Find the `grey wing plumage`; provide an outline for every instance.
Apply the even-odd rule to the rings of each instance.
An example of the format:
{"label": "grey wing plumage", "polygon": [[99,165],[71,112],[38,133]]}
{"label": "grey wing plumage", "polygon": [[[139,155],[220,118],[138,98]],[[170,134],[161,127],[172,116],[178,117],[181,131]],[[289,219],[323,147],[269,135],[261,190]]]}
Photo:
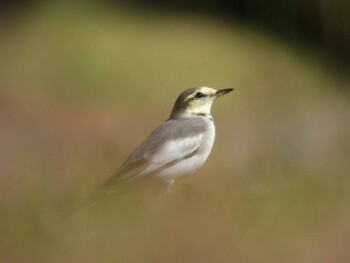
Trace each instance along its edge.
{"label": "grey wing plumage", "polygon": [[206,122],[200,118],[176,119],[171,119],[164,122],[146,138],[146,139],[127,159],[120,168],[115,175],[110,178],[100,189],[93,194],[84,202],[79,207],[79,209],[74,209],[74,213],[68,213],[70,217],[79,214],[88,208],[98,203],[100,198],[107,194],[113,193],[117,190],[119,186],[135,179],[141,177],[156,173],[171,166],[184,159],[196,154],[197,151],[201,144],[204,132],[208,129]]}
{"label": "grey wing plumage", "polygon": [[207,128],[207,123],[201,119],[203,118],[185,118],[181,119],[171,119],[164,122],[146,138],[146,139],[127,159],[113,177],[112,177],[105,183],[104,188],[111,189],[119,185],[144,175],[154,174],[170,166],[195,153],[201,144],[203,135]]}

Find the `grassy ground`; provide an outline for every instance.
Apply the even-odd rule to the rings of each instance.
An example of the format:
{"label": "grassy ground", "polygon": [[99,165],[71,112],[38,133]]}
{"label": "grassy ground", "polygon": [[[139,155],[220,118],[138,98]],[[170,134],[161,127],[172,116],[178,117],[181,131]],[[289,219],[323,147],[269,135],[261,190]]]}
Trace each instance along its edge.
{"label": "grassy ground", "polygon": [[[120,10],[95,9],[51,5],[36,10],[14,22],[1,24],[0,68],[0,262],[349,262],[350,254],[346,245],[350,240],[349,177],[350,135],[348,81],[338,77],[330,65],[325,65],[317,53],[306,48],[295,48],[240,24],[231,25],[206,17],[195,17],[184,14],[158,15]],[[186,88],[198,85],[237,88],[234,92],[221,99],[212,107],[217,129],[217,139],[210,159],[194,177],[176,185],[170,197],[165,198],[140,192],[120,195],[107,205],[87,211],[71,220],[61,222],[61,215],[83,199],[112,174],[135,146],[161,121],[166,119],[177,95]]]}

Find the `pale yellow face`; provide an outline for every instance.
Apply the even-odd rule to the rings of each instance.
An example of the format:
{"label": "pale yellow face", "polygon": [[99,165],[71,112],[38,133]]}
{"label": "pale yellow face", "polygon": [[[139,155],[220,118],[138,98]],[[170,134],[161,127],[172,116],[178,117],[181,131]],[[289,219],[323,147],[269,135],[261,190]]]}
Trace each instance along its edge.
{"label": "pale yellow face", "polygon": [[175,103],[172,111],[169,118],[176,118],[190,116],[206,115],[210,115],[211,107],[212,104],[216,98],[234,90],[231,88],[221,89],[217,90],[212,88],[206,87],[195,87],[186,90],[180,94]]}
{"label": "pale yellow face", "polygon": [[212,88],[206,87],[199,87],[186,97],[184,103],[186,106],[186,112],[190,114],[210,114],[212,104],[217,96],[217,90]]}

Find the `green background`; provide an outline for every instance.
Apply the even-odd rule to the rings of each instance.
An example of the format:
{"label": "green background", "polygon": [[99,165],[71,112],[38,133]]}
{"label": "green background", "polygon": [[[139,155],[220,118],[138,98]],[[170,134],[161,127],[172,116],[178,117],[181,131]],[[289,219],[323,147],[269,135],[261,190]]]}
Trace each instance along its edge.
{"label": "green background", "polygon": [[[320,43],[311,44],[302,38],[296,42],[242,19],[227,20],[226,16],[180,9],[167,12],[162,9],[137,8],[123,4],[97,4],[93,1],[61,2],[39,1],[34,5],[17,9],[13,7],[3,11],[0,28],[0,262],[316,262],[349,262],[348,244],[350,239],[349,179],[350,163],[350,115],[348,70],[345,60],[325,51]],[[92,209],[67,220],[62,220],[62,215],[87,197],[97,187],[110,177],[128,155],[159,123],[167,118],[176,98],[184,89],[201,85],[220,88],[234,87],[235,91],[221,98],[214,105],[212,111],[217,129],[216,141],[210,158],[196,175],[175,185],[170,196],[149,195],[139,191],[116,196],[110,205]]]}

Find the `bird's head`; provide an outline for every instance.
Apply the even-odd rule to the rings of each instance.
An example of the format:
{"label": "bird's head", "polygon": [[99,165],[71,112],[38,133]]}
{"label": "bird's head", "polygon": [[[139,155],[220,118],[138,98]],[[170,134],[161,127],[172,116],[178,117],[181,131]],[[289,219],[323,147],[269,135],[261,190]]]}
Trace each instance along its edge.
{"label": "bird's head", "polygon": [[225,89],[221,89],[217,90],[209,87],[195,87],[186,90],[180,94],[176,101],[171,114],[169,118],[173,118],[187,116],[210,115],[211,106],[215,99],[220,96],[232,91],[232,88]]}

